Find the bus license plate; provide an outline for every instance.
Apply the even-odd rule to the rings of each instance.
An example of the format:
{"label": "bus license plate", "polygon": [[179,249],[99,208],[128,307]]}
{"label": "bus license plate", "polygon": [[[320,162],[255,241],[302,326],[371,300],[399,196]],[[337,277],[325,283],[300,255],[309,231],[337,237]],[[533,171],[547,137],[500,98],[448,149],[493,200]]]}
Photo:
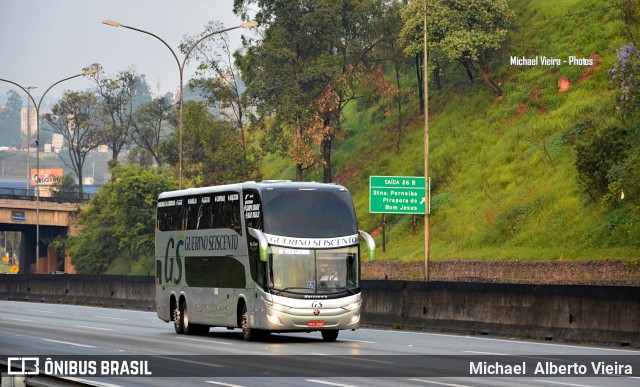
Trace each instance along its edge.
{"label": "bus license plate", "polygon": [[308,324],[309,327],[323,327],[324,325],[324,321],[322,320],[318,320],[320,321],[309,321]]}

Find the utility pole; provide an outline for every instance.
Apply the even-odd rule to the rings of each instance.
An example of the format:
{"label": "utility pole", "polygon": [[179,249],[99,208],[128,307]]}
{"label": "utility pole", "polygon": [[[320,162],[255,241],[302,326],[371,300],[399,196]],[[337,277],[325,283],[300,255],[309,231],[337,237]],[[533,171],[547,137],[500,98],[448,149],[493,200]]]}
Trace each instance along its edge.
{"label": "utility pole", "polygon": [[425,205],[424,239],[425,257],[425,281],[429,281],[429,245],[430,207],[430,190],[429,167],[428,163],[429,159],[429,147],[428,124],[428,74],[427,67],[428,59],[427,44],[428,40],[427,27],[427,13],[426,0],[423,0],[423,21],[424,45],[423,68],[424,74],[423,78],[424,84],[424,154],[425,176],[425,193],[427,197]]}

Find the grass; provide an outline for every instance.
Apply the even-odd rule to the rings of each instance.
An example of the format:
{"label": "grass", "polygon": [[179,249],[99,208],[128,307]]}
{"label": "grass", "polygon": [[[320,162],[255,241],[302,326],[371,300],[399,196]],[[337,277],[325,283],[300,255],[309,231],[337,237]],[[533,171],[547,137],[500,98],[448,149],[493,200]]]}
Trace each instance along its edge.
{"label": "grass", "polygon": [[[447,84],[443,90],[430,92],[429,159],[432,182],[432,213],[430,221],[430,259],[557,261],[620,259],[637,262],[640,253],[640,212],[632,207],[606,208],[592,201],[579,185],[570,135],[576,123],[588,117],[598,121],[617,120],[613,106],[615,91],[609,85],[608,69],[616,62],[616,48],[625,43],[621,33],[621,24],[611,16],[606,1],[559,0],[555,2],[509,2],[518,17],[516,31],[511,35],[506,53],[496,64],[496,74],[500,74],[505,96],[498,98],[480,82],[469,84],[450,66]],[[345,109],[344,121],[348,131],[347,139],[333,148],[334,180],[350,188],[361,228],[373,233],[378,245],[378,258],[406,261],[422,260],[424,256],[424,217],[418,216],[417,231],[414,235],[411,215],[386,215],[386,251],[382,252],[381,229],[382,215],[369,213],[368,180],[369,175],[424,176],[424,128],[414,100],[407,115],[410,122],[399,152],[395,149],[395,132],[386,128],[395,126],[396,116],[383,117],[369,108],[352,104]],[[582,66],[509,66],[508,55],[557,57],[566,60],[568,56],[587,57],[599,54],[603,62],[594,70],[586,71]],[[267,178],[293,178],[290,162],[271,155],[265,158],[264,171]],[[568,93],[558,93],[558,78],[567,76],[572,85]],[[308,175],[308,180],[318,180],[319,170]]]}

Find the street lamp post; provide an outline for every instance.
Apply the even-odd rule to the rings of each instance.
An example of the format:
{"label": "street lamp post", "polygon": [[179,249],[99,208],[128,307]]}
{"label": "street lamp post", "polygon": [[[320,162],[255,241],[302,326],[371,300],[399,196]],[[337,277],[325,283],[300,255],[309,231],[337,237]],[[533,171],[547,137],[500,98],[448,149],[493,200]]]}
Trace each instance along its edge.
{"label": "street lamp post", "polygon": [[428,197],[427,204],[425,207],[424,239],[425,251],[425,259],[424,263],[425,269],[425,280],[429,282],[430,276],[429,269],[430,247],[430,199],[431,201],[430,194],[429,161],[429,137],[428,114],[428,38],[427,9],[426,0],[423,0],[423,68],[424,74],[423,78],[424,86],[424,171],[428,189],[427,193]]}
{"label": "street lamp post", "polygon": [[[37,104],[34,98],[29,91],[30,87],[26,88],[15,82],[0,78],[0,80],[15,85],[24,91],[34,105],[36,110],[36,152],[37,156],[36,163],[36,173],[39,174],[39,144],[40,126],[39,122],[40,118],[40,110],[41,104],[48,92],[55,86],[65,81],[82,76],[90,75],[96,73],[98,69],[91,69],[83,71],[83,72],[60,80],[51,85],[43,94]],[[40,232],[40,202],[39,179],[36,177],[36,273],[39,268],[39,262]]]}
{"label": "street lamp post", "polygon": [[149,35],[159,40],[169,49],[175,60],[178,66],[180,79],[179,88],[179,174],[179,188],[182,189],[183,149],[183,75],[185,65],[190,54],[197,45],[207,38],[217,34],[240,28],[248,28],[257,26],[259,24],[254,21],[246,22],[234,27],[228,28],[210,33],[203,36],[192,45],[188,50],[182,62],[181,63],[176,53],[167,42],[158,36],[150,32],[134,27],[122,24],[116,21],[108,20],[103,20],[102,23],[110,26],[127,28],[136,31]]}
{"label": "street lamp post", "polygon": [[[30,152],[32,135],[31,134],[31,113],[30,115],[31,110],[30,99],[28,99],[27,102],[27,131],[26,135],[27,139],[26,138],[27,154],[27,164],[26,162],[27,168],[26,191],[27,196],[30,196]],[[38,87],[33,86],[29,86],[24,88],[27,90],[32,90]]]}

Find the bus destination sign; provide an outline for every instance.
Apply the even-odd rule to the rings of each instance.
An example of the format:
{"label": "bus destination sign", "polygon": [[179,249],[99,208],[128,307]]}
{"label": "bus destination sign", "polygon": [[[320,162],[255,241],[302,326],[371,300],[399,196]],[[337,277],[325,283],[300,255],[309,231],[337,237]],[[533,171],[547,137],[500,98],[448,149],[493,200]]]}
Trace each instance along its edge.
{"label": "bus destination sign", "polygon": [[371,213],[388,213],[411,214],[424,214],[426,205],[425,184],[425,177],[389,176],[370,176],[370,204],[369,208]]}

